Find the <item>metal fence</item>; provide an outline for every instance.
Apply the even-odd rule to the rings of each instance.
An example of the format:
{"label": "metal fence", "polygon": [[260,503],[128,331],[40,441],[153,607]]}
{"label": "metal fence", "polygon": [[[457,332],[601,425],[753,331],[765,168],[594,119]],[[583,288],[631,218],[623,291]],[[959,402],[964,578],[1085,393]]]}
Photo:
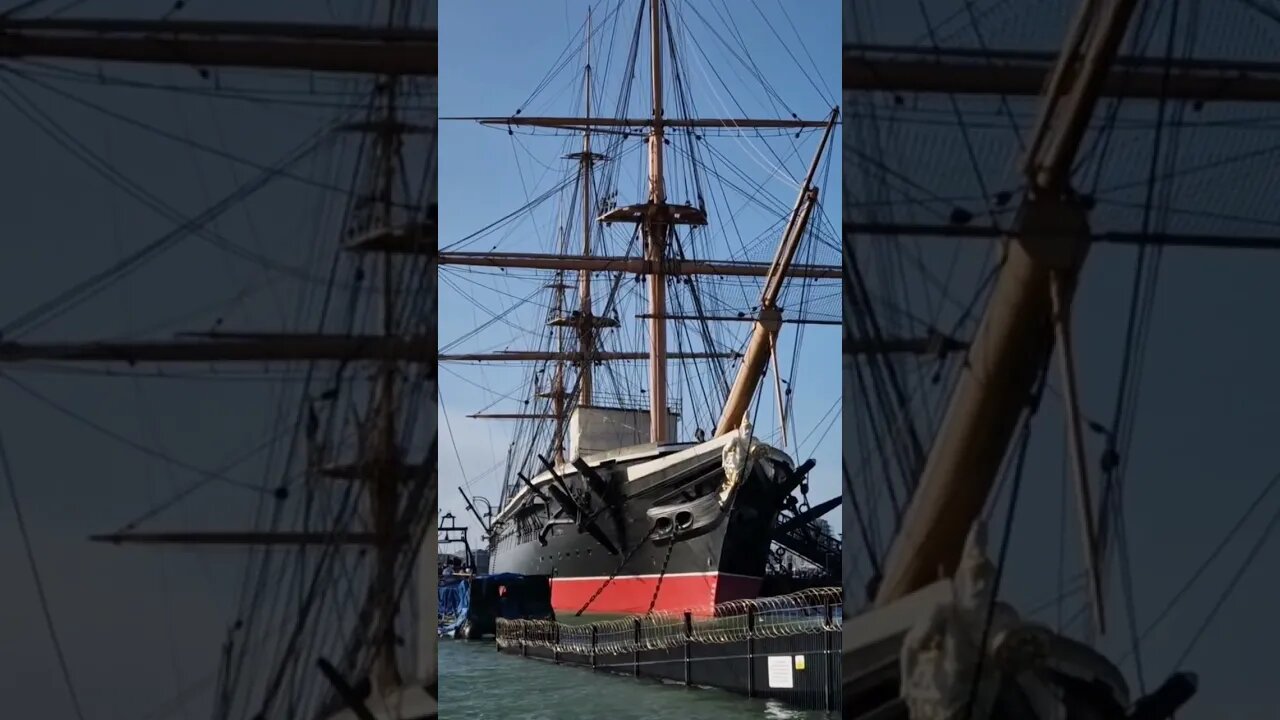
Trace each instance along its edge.
{"label": "metal fence", "polygon": [[589,668],[598,671],[715,687],[752,696],[773,698],[802,708],[835,710],[839,707],[840,657],[843,594],[840,588],[819,588],[776,597],[729,602],[717,606],[711,616],[664,612],[586,624],[570,624],[552,621],[498,619],[496,633],[499,651]]}

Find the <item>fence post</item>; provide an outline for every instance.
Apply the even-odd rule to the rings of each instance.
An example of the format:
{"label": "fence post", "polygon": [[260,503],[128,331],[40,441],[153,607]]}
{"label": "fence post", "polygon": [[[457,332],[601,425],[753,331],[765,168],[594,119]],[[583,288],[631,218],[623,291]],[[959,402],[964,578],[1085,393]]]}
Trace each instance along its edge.
{"label": "fence post", "polygon": [[684,613],[684,684],[687,686],[691,685],[691,649],[692,627],[692,612],[687,610]]}
{"label": "fence post", "polygon": [[824,679],[825,710],[829,711],[833,710],[834,689],[833,684],[840,681],[836,676],[834,664],[836,656],[833,646],[834,638],[833,626],[834,622],[834,605],[829,599],[825,604],[824,621]]}
{"label": "fence post", "polygon": [[747,637],[746,641],[747,645],[747,691],[748,697],[756,697],[754,672],[755,662],[755,641],[756,619],[756,607],[753,603],[748,606],[747,621]]}
{"label": "fence post", "polygon": [[639,678],[640,674],[640,653],[641,631],[641,621],[640,617],[633,618],[634,630],[633,667],[633,677]]}
{"label": "fence post", "polygon": [[560,635],[561,629],[558,621],[554,626],[554,631],[553,635],[554,639],[553,650],[553,664],[560,664],[560,652],[559,648],[561,639]]}
{"label": "fence post", "polygon": [[596,672],[597,666],[597,656],[598,630],[596,624],[592,623],[590,626],[591,648],[590,653],[592,673]]}

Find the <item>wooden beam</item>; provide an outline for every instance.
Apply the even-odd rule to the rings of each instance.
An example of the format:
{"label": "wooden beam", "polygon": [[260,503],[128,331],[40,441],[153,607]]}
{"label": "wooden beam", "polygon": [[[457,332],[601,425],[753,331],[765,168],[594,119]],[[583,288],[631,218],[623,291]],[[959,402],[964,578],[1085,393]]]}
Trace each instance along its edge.
{"label": "wooden beam", "polygon": [[242,67],[295,69],[325,72],[435,77],[437,72],[437,36],[436,31],[291,23],[121,20],[107,19],[0,19],[0,58],[55,58],[185,65],[199,67]]}
{"label": "wooden beam", "polygon": [[[846,46],[843,65],[843,88],[847,91],[880,91],[900,93],[945,93],[983,95],[1038,96],[1042,93],[1057,57],[1049,52],[949,49],[940,50],[885,46]],[[1280,102],[1280,63],[1172,58],[1166,82],[1164,57],[1141,58],[1128,56],[1118,58],[1100,86],[1100,96],[1155,100],[1163,96],[1176,100],[1263,102]]]}
{"label": "wooden beam", "polygon": [[373,533],[357,533],[233,531],[205,531],[201,532],[132,532],[90,536],[91,541],[118,544],[240,545],[354,545],[365,546],[375,544]]}
{"label": "wooden beam", "polygon": [[[562,360],[580,361],[584,358],[577,352],[531,351],[504,351],[500,352],[465,354],[440,354],[437,359],[442,362],[484,362],[488,361],[511,362],[528,362]],[[631,352],[599,352],[591,354],[589,360],[599,361],[649,360],[649,353]],[[739,357],[739,353],[696,353],[676,353],[668,354],[668,358],[686,360],[729,359]]]}
{"label": "wooden beam", "polygon": [[[676,321],[686,321],[739,322],[755,322],[757,318],[753,315],[735,316],[669,315],[662,316],[662,319]],[[837,326],[842,325],[842,320],[825,320],[794,318],[781,319],[781,324],[814,325],[826,325]],[[650,319],[652,315],[645,313],[634,315],[639,319]]]}
{"label": "wooden beam", "polygon": [[[652,271],[652,263],[644,258],[608,256],[572,256],[538,253],[440,253],[439,264],[490,267],[646,274]],[[768,274],[770,265],[766,263],[737,261],[672,260],[662,264],[662,273],[670,275],[696,275],[764,277]],[[839,266],[817,265],[796,265],[789,271],[792,277],[819,279],[834,279],[842,277]]]}
{"label": "wooden beam", "polygon": [[[1133,231],[1106,231],[1091,233],[1090,242],[1132,245],[1153,245],[1166,247],[1217,249],[1280,250],[1280,236],[1199,234],[1195,233],[1144,233]],[[879,236],[936,238],[997,239],[1008,237],[1009,233],[987,226],[977,226],[895,223],[872,223],[846,222],[843,231],[852,238],[869,238]]]}
{"label": "wooden beam", "polygon": [[[654,118],[554,117],[510,116],[506,117],[465,117],[443,118],[454,120],[471,120],[488,125],[511,125],[582,130],[595,128],[648,127],[654,124]],[[698,118],[694,119],[663,119],[662,127],[687,129],[706,128],[737,129],[784,129],[823,128],[829,123],[825,120],[816,121],[773,119]]]}
{"label": "wooden beam", "polygon": [[33,361],[150,363],[155,362],[195,363],[204,362],[265,362],[389,360],[425,363],[436,362],[437,340],[433,337],[400,337],[305,334],[242,334],[238,335],[215,335],[205,339],[158,341],[45,342],[37,343],[0,342],[0,363],[16,363]]}

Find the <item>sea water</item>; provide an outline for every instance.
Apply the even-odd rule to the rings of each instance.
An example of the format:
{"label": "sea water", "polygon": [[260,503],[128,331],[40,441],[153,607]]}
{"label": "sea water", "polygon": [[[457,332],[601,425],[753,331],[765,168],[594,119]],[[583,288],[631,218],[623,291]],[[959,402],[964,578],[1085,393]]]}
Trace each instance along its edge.
{"label": "sea water", "polygon": [[836,717],[825,713],[793,710],[772,701],[752,700],[719,690],[699,689],[591,672],[590,670],[498,653],[492,641],[476,642],[440,639],[438,652],[440,717],[444,720],[647,720],[675,717],[684,720],[727,720],[750,719],[779,720],[825,720]]}

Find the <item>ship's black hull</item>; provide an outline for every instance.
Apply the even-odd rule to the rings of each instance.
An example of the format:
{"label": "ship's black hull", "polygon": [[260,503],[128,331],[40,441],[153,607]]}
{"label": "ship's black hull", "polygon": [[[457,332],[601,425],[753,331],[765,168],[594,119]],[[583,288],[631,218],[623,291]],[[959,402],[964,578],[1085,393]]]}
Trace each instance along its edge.
{"label": "ship's black hull", "polygon": [[[766,570],[773,530],[784,501],[794,486],[791,464],[769,456],[755,460],[727,498],[716,492],[727,484],[718,451],[685,470],[651,482],[644,477],[627,482],[619,501],[611,506],[600,502],[582,516],[594,518],[596,533],[580,528],[575,521],[551,526],[541,540],[526,524],[523,534],[514,522],[496,531],[491,548],[492,571],[552,576],[552,606],[559,612],[622,613],[688,610],[702,615],[710,612],[717,603],[758,596]],[[564,477],[567,486],[580,478]],[[613,467],[615,478],[621,468]]]}

